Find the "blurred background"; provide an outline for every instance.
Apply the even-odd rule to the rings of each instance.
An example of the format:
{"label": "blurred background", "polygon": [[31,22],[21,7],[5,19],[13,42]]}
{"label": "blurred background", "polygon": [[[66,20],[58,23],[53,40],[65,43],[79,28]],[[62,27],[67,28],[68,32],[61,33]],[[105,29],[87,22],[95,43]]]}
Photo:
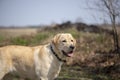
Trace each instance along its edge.
{"label": "blurred background", "polygon": [[[64,63],[62,70],[57,80],[120,80],[120,50],[119,46],[120,34],[120,0],[0,0],[0,47],[8,45],[13,45],[34,46],[49,43],[53,37],[58,33],[70,33],[76,38],[77,42],[77,47],[73,57],[67,59],[67,63]],[[14,80],[22,80],[18,77],[14,77]]]}

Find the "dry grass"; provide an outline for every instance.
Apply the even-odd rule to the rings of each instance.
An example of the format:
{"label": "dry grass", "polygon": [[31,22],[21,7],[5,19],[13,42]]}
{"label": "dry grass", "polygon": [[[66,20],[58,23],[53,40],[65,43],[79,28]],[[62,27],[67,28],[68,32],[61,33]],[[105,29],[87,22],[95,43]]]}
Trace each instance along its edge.
{"label": "dry grass", "polygon": [[6,28],[2,29],[1,27],[0,32],[0,36],[9,37],[17,37],[27,35],[27,36],[31,35],[35,35],[37,32],[37,28]]}

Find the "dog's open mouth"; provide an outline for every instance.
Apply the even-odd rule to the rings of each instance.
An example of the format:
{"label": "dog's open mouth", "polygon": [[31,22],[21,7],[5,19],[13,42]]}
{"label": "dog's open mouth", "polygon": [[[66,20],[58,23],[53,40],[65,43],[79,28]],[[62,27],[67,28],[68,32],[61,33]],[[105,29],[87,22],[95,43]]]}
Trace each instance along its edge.
{"label": "dog's open mouth", "polygon": [[71,51],[67,53],[66,52],[62,50],[62,52],[65,56],[70,57],[74,56],[73,55],[73,51]]}

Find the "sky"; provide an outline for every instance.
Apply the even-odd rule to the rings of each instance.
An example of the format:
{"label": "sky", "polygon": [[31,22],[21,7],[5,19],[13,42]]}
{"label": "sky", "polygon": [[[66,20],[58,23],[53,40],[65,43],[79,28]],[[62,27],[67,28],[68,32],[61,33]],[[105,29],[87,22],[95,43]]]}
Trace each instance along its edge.
{"label": "sky", "polygon": [[88,24],[101,23],[102,15],[101,15],[95,11],[87,9],[86,0],[0,0],[0,26],[20,26],[37,25],[48,25],[54,23],[61,23],[66,21],[77,22],[75,21],[80,21]]}

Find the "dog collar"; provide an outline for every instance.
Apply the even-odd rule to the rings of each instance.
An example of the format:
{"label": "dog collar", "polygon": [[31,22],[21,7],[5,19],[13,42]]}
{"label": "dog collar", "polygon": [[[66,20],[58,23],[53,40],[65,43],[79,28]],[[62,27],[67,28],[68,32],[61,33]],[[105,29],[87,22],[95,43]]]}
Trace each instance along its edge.
{"label": "dog collar", "polygon": [[62,60],[55,52],[52,47],[51,45],[50,47],[52,52],[56,57],[58,60],[62,62],[66,62],[66,60]]}

